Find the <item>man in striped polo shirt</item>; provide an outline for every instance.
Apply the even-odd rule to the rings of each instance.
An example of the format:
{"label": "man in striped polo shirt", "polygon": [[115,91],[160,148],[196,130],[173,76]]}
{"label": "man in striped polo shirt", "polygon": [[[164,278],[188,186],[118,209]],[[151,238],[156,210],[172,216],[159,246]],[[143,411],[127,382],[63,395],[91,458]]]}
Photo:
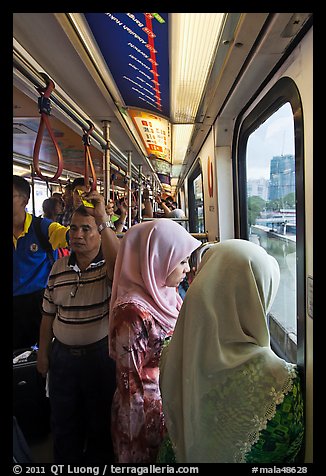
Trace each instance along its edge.
{"label": "man in striped polo shirt", "polygon": [[113,455],[110,431],[111,402],[115,389],[115,363],[108,355],[108,330],[109,306],[114,266],[119,241],[114,232],[110,227],[110,220],[106,213],[103,196],[94,190],[89,196],[95,208],[89,208],[82,205],[73,212],[70,227],[70,239],[71,255],[58,260],[52,268],[43,300],[43,314],[41,326],[37,366],[39,372],[44,376],[49,371],[49,394],[52,414],[51,419],[54,444],[54,463],[94,464],[112,462]]}

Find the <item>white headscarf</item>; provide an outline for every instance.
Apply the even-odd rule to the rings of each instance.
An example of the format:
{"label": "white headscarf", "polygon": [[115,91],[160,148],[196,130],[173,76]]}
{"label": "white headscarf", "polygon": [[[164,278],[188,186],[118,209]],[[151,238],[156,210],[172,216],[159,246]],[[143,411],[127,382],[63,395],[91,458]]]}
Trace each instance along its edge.
{"label": "white headscarf", "polygon": [[[149,310],[167,333],[172,333],[183,301],[174,288],[165,286],[166,279],[181,261],[188,256],[201,245],[200,241],[192,237],[190,233],[177,223],[167,218],[160,218],[155,220],[134,225],[127,231],[120,245],[116,260],[111,298],[109,336],[114,324],[114,315],[112,311],[115,307],[124,303],[133,302]],[[111,357],[113,350],[114,346],[110,346]]]}
{"label": "white headscarf", "polygon": [[270,339],[266,317],[278,289],[280,274],[277,261],[262,248],[246,240],[232,239],[214,245],[205,253],[198,272],[186,294],[170,344],[163,352],[161,363],[160,382],[164,413],[168,430],[178,463],[191,462],[244,462],[246,454],[259,437],[259,433],[273,416],[277,405],[291,388],[295,372],[295,367],[276,356],[270,347]]}

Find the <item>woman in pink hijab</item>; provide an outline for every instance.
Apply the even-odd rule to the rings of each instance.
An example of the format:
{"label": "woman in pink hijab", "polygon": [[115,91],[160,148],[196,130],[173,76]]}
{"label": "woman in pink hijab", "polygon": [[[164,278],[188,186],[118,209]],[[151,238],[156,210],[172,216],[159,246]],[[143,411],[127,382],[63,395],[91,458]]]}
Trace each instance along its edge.
{"label": "woman in pink hijab", "polygon": [[159,447],[163,438],[164,424],[159,386],[159,361],[165,338],[172,336],[182,302],[176,288],[190,270],[188,262],[191,253],[200,246],[201,242],[192,237],[182,226],[166,217],[135,225],[128,230],[122,240],[116,260],[111,299],[109,338],[110,356],[116,360],[117,389],[113,399],[112,412],[112,436],[116,458],[118,463],[155,463]]}

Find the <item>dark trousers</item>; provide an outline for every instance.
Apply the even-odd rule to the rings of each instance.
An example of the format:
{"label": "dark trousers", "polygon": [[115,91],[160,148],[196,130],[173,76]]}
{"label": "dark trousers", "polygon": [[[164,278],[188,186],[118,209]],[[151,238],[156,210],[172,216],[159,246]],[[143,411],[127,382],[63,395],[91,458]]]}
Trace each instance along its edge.
{"label": "dark trousers", "polygon": [[42,316],[42,303],[44,290],[43,289],[36,292],[28,294],[16,296],[13,297],[13,350],[21,349],[32,346],[39,342],[40,325]]}
{"label": "dark trousers", "polygon": [[71,347],[54,340],[50,358],[49,383],[49,390],[51,409],[51,423],[54,442],[54,462],[62,464],[72,463],[81,464],[101,464],[113,462],[113,452],[110,429],[111,425],[111,405],[116,386],[115,363],[108,355],[108,339],[106,338],[94,344],[82,347]]}

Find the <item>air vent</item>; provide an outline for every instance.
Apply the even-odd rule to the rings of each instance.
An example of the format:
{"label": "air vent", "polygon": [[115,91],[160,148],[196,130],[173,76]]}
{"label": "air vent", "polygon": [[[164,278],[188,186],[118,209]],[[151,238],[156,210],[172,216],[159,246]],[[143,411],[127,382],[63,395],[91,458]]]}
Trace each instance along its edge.
{"label": "air vent", "polygon": [[24,134],[36,136],[36,132],[30,128],[23,124],[19,123],[13,123],[13,134]]}

